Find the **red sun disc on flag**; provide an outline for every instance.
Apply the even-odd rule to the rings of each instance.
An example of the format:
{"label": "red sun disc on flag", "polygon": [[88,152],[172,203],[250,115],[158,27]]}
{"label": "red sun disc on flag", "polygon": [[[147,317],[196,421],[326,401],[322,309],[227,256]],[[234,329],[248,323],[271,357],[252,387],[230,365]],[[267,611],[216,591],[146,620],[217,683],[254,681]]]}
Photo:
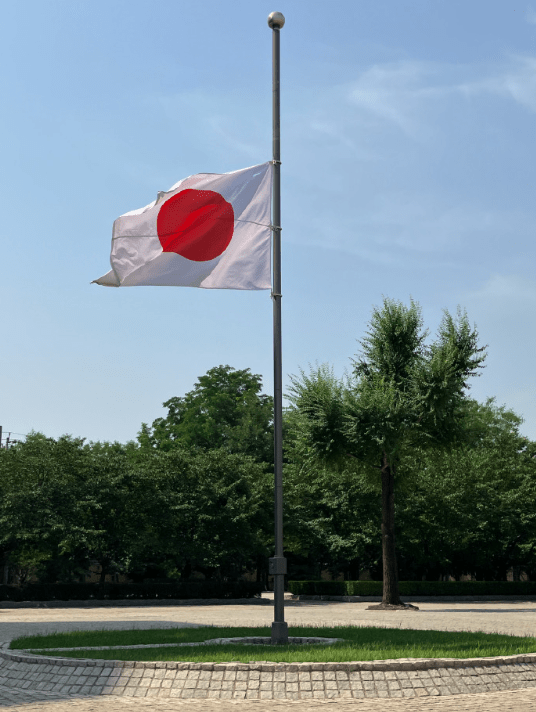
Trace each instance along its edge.
{"label": "red sun disc on flag", "polygon": [[212,260],[222,254],[228,246],[232,238],[234,229],[234,213],[232,205],[224,199],[222,195],[214,191],[204,190],[186,189],[173,196],[162,205],[157,218],[157,233],[164,252],[174,252],[190,260],[199,262]]}

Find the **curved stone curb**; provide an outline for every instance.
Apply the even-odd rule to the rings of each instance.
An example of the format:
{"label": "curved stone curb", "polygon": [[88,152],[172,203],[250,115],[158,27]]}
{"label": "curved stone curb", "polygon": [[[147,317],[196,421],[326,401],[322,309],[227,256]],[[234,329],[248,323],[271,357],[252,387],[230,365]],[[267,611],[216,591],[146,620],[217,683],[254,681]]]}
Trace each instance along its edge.
{"label": "curved stone curb", "polygon": [[470,659],[415,659],[338,663],[274,663],[261,661],[249,664],[237,663],[149,662],[91,660],[43,657],[8,651],[5,644],[0,651],[0,686],[57,693],[63,696],[98,695],[113,695],[139,697],[213,698],[228,699],[307,699],[434,696],[536,687],[536,654]]}

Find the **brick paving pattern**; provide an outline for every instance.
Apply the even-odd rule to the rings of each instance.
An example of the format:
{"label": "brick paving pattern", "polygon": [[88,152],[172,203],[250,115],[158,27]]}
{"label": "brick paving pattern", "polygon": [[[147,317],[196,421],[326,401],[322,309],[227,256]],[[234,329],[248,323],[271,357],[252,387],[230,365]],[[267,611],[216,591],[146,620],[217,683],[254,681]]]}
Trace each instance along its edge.
{"label": "brick paving pattern", "polygon": [[348,663],[254,664],[227,663],[123,662],[43,658],[29,655],[0,652],[0,685],[12,689],[51,692],[63,695],[153,697],[189,699],[194,698],[269,700],[276,699],[292,700],[350,698],[401,698],[448,695],[536,687],[536,656],[522,656],[492,660],[437,660]]}
{"label": "brick paving pattern", "polygon": [[102,697],[62,699],[46,693],[8,692],[0,688],[1,701],[0,708],[10,712],[128,712],[132,709],[159,712],[239,712],[252,709],[256,712],[308,712],[313,709],[319,712],[330,712],[326,705],[335,704],[338,712],[533,712],[536,708],[536,690],[532,689],[474,694],[462,694],[444,697],[421,697],[410,699],[372,699],[354,700],[348,699],[328,700],[292,701],[272,700],[268,701],[236,700],[185,700],[166,698]]}
{"label": "brick paving pattern", "polygon": [[[77,712],[118,712],[130,704],[157,710],[236,711],[236,705],[252,704],[258,712],[286,708],[299,712],[334,703],[346,710],[365,712],[375,710],[400,711],[495,710],[523,712],[536,709],[536,663],[533,656],[518,656],[511,660],[422,662],[409,661],[339,664],[253,664],[121,663],[94,661],[57,660],[55,665],[35,656],[15,656],[11,653],[0,657],[0,707],[15,712]],[[286,619],[293,624],[339,624],[377,625],[427,629],[478,630],[524,634],[535,634],[535,603],[457,604],[425,604],[426,615],[367,612],[365,604],[301,603],[288,606]],[[261,625],[270,622],[272,610],[264,607],[247,608],[247,621],[244,608],[213,606],[202,611],[198,608],[129,610],[93,609],[10,611],[1,611],[0,640],[6,641],[20,634],[68,629],[149,627],[203,624],[236,625]]]}

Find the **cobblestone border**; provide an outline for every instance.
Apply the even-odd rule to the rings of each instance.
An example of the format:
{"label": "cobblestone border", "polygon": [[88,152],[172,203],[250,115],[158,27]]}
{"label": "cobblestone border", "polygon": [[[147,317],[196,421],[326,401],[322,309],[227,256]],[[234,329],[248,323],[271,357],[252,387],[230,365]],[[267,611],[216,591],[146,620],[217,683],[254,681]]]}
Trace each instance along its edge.
{"label": "cobblestone border", "polygon": [[32,690],[55,693],[65,696],[96,695],[114,695],[138,697],[157,697],[240,699],[307,699],[434,696],[536,687],[536,654],[470,659],[415,659],[338,663],[274,663],[260,661],[248,664],[238,663],[148,662],[52,658],[8,651],[6,643],[0,650],[0,685],[20,690]]}
{"label": "cobblestone border", "polygon": [[169,669],[221,669],[226,666],[232,669],[250,669],[253,665],[291,671],[299,670],[344,670],[348,671],[363,670],[414,670],[437,669],[444,667],[455,668],[481,668],[506,665],[531,664],[536,665],[536,653],[471,659],[445,658],[419,659],[415,658],[371,661],[359,661],[340,663],[280,663],[261,661],[250,663],[211,663],[177,662],[123,661],[87,659],[57,658],[20,652],[15,653],[9,650],[9,643],[4,643],[0,648],[0,658],[17,662],[63,666],[72,666],[75,659],[77,666],[93,667],[98,663],[115,667],[131,667],[152,669],[163,666]]}

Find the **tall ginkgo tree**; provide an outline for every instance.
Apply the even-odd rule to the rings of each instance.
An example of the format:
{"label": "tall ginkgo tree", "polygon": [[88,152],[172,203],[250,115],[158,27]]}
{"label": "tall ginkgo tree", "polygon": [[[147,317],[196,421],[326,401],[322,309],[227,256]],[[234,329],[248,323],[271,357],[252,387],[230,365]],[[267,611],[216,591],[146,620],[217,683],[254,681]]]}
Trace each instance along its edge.
{"label": "tall ginkgo tree", "polygon": [[459,308],[455,318],[445,309],[435,341],[427,345],[428,330],[424,330],[421,308],[412,298],[409,306],[385,297],[382,307],[374,307],[366,335],[360,342],[361,351],[353,362],[352,374],[344,380],[337,380],[329,366],[324,365],[293,378],[289,396],[293,405],[295,437],[301,439],[306,453],[324,462],[340,463],[351,457],[368,464],[381,477],[382,509],[383,608],[402,607],[399,592],[395,542],[395,484],[398,465],[408,448],[446,447],[469,438],[474,424],[472,410],[467,407],[468,378],[477,375],[486,356],[484,347],[479,347],[476,328],[471,328],[466,313]]}

